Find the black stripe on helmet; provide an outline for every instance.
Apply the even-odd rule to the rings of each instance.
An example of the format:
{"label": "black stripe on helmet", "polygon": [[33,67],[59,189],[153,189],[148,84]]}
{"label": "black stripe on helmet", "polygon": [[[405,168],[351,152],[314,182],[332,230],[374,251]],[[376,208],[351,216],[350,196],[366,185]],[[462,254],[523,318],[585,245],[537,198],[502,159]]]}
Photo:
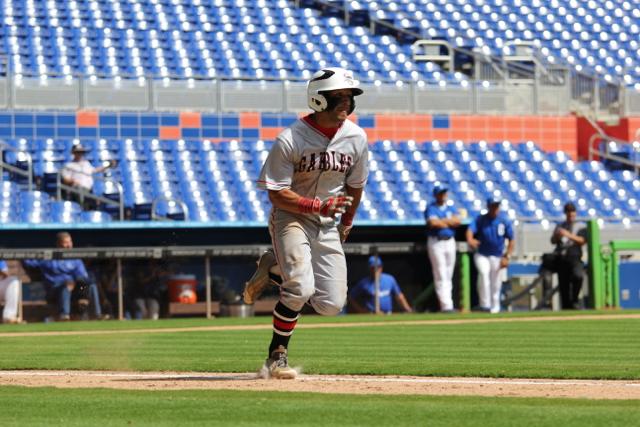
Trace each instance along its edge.
{"label": "black stripe on helmet", "polygon": [[322,69],[323,73],[322,75],[311,80],[311,82],[313,82],[327,79],[334,75],[335,73],[334,71],[330,70],[323,70]]}

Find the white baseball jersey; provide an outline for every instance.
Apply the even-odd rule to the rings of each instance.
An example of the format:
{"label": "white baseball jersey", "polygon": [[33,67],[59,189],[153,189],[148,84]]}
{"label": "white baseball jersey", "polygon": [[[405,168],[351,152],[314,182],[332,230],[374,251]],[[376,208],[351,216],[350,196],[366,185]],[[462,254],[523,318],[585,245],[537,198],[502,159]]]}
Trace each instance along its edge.
{"label": "white baseball jersey", "polygon": [[[349,120],[345,121],[331,140],[300,118],[290,127],[284,130],[277,138],[264,164],[257,184],[259,188],[276,191],[290,189],[303,197],[325,199],[335,195],[344,190],[345,184],[353,188],[362,188],[366,183],[368,172],[368,145],[365,131]],[[331,222],[330,218],[315,217],[322,223]]]}
{"label": "white baseball jersey", "polygon": [[75,182],[77,186],[88,190],[92,189],[94,181],[93,176],[96,168],[86,159],[83,159],[79,161],[72,161],[65,164],[62,170],[62,177],[66,179],[71,179]]}

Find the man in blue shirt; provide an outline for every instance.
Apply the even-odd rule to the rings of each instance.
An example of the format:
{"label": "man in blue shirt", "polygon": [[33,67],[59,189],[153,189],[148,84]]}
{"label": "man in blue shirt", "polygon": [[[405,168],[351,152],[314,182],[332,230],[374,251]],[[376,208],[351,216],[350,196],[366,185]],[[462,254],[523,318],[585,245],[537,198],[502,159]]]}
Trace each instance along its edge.
{"label": "man in blue shirt", "polygon": [[353,287],[349,293],[349,298],[354,311],[358,313],[375,313],[375,282],[377,277],[379,284],[379,308],[381,313],[390,314],[393,308],[393,302],[392,297],[394,297],[399,306],[406,312],[413,312],[411,308],[393,276],[382,272],[383,265],[381,259],[377,256],[370,256],[369,261],[370,275],[362,279]]}
{"label": "man in blue shirt", "polygon": [[[466,239],[471,249],[476,250],[474,260],[478,273],[478,281],[477,286],[479,298],[479,303],[481,310],[497,314],[500,310],[500,296],[504,270],[508,266],[514,245],[514,235],[511,221],[500,212],[500,200],[490,197],[487,201],[488,213],[478,216],[469,226],[466,233]],[[505,240],[509,241],[505,253]]]}
{"label": "man in blue shirt", "polygon": [[437,185],[433,190],[434,201],[430,203],[425,211],[425,217],[427,228],[427,248],[433,274],[435,288],[441,312],[451,312],[454,308],[452,297],[452,280],[454,272],[456,259],[455,229],[460,225],[460,219],[455,208],[447,203],[447,188]]}
{"label": "man in blue shirt", "polygon": [[18,310],[20,299],[21,282],[16,276],[9,276],[9,270],[6,261],[0,259],[0,302],[4,302],[4,308],[2,314],[2,323],[19,323],[21,319],[19,317]]}
{"label": "man in blue shirt", "polygon": [[[89,276],[82,260],[78,259],[55,259],[53,260],[23,260],[24,267],[39,269],[43,277],[47,294],[47,300],[51,303],[57,304],[59,317],[60,320],[70,320],[72,298],[77,301],[83,312],[92,302],[96,318],[102,317],[97,286],[89,280]],[[73,249],[73,243],[70,233],[60,231],[57,235],[57,248]]]}

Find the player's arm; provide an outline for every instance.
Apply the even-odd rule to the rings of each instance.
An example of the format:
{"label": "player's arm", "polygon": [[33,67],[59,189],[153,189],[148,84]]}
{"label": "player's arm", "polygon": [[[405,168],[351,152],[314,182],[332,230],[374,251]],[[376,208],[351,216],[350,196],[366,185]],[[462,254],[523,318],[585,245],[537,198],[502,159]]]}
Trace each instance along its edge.
{"label": "player's arm", "polygon": [[446,219],[443,219],[435,217],[432,217],[427,219],[427,227],[432,228],[439,229],[448,228],[449,226],[447,223]]}
{"label": "player's arm", "polygon": [[561,242],[562,234],[563,236],[563,231],[564,229],[559,226],[556,226],[552,235],[551,239],[551,243],[555,245]]}
{"label": "player's arm", "polygon": [[478,248],[480,244],[480,241],[474,238],[474,231],[471,226],[469,226],[466,231],[466,241],[470,248],[474,250]]}
{"label": "player's arm", "polygon": [[343,214],[351,206],[352,200],[350,196],[339,195],[325,199],[327,200],[314,199],[303,197],[289,189],[283,189],[279,190],[269,190],[269,199],[274,206],[285,211],[298,214],[316,214],[327,217],[334,217],[339,214]]}
{"label": "player's arm", "polygon": [[413,312],[412,308],[411,307],[408,303],[406,298],[404,294],[401,292],[396,295],[396,301],[402,308],[405,312],[409,313]]}
{"label": "player's arm", "polygon": [[568,238],[576,244],[580,246],[584,245],[586,243],[586,239],[582,236],[579,234],[571,233],[570,231],[561,228],[561,235]]}
{"label": "player's arm", "polygon": [[60,172],[62,183],[71,186],[72,186],[76,183],[72,177],[71,170],[65,164],[61,170]]}
{"label": "player's arm", "polygon": [[368,310],[358,301],[362,298],[362,294],[361,281],[349,292],[348,296],[351,309],[354,313],[360,314],[364,313],[368,313]]}
{"label": "player's arm", "polygon": [[446,222],[450,228],[455,228],[461,225],[461,219],[457,213],[456,211],[456,213],[451,216],[451,217],[446,219]]}
{"label": "player's arm", "polygon": [[109,160],[109,161],[105,163],[101,166],[94,168],[94,174],[103,172],[117,165],[117,161],[115,160]]}
{"label": "player's arm", "polygon": [[357,301],[355,299],[351,299],[350,302],[352,309],[353,312],[357,314],[361,314],[368,313],[368,310]]}
{"label": "player's arm", "polygon": [[358,207],[360,203],[363,192],[363,188],[356,188],[345,185],[345,191],[348,197],[352,198],[351,206],[348,207],[342,215],[340,223],[338,226],[338,230],[340,237],[341,242],[345,242],[353,226],[353,221]]}

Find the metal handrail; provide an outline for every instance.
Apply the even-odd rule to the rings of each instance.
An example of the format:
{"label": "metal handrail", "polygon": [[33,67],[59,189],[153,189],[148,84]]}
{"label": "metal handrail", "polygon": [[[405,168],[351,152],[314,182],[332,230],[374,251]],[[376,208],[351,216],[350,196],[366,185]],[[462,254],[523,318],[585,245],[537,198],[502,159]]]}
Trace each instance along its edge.
{"label": "metal handrail", "polygon": [[151,207],[151,220],[168,220],[171,218],[161,216],[156,214],[155,210],[157,205],[160,201],[172,202],[171,201],[175,202],[180,205],[184,216],[184,220],[187,221],[189,220],[189,210],[185,202],[178,198],[173,197],[169,197],[162,195],[155,197],[152,202]]}
{"label": "metal handrail", "polygon": [[[415,61],[430,61],[434,62],[439,61],[445,61],[448,65],[447,71],[452,72],[454,71],[454,58],[452,54],[452,46],[447,41],[441,40],[426,40],[422,39],[412,43],[413,59]],[[420,48],[429,46],[434,47],[444,47],[448,50],[446,55],[434,55],[426,53],[420,53],[416,50]]]}
{"label": "metal handrail", "polygon": [[[27,177],[28,181],[28,191],[33,191],[33,164],[32,157],[30,153],[26,151],[20,150],[10,145],[3,141],[0,141],[0,168],[5,169],[11,172]],[[26,172],[22,169],[8,163],[4,162],[4,151],[12,151],[18,153],[24,154],[27,162],[27,170]],[[2,173],[0,173],[0,182],[2,182],[4,178]]]}
{"label": "metal handrail", "polygon": [[[117,190],[118,196],[118,201],[105,197],[94,194],[87,190],[67,185],[62,182],[62,169],[56,172],[56,198],[58,201],[62,200],[62,190],[63,190],[80,195],[81,200],[88,198],[105,203],[105,204],[118,205],[119,209],[119,220],[124,221],[124,193],[122,184],[114,179],[113,178],[96,176],[97,175],[91,175],[93,179],[96,179],[105,182],[109,182],[113,183]],[[74,171],[74,172],[86,175],[89,175],[79,171]]]}
{"label": "metal handrail", "polygon": [[608,135],[595,134],[591,136],[588,142],[588,155],[589,161],[593,160],[595,154],[599,157],[618,162],[632,167],[637,175],[640,173],[640,163],[635,162],[620,156],[608,152],[608,145],[605,152],[593,147],[596,141],[608,141],[629,144],[629,142],[616,138],[606,136]]}

